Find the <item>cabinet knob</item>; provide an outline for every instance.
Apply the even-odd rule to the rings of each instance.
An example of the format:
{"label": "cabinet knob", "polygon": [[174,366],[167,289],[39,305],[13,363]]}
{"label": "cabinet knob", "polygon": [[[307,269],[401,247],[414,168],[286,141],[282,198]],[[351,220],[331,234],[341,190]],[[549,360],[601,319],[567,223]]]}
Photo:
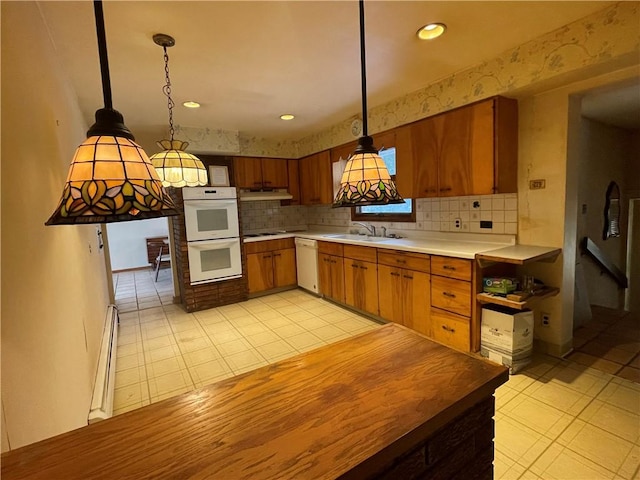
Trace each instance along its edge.
{"label": "cabinet knob", "polygon": [[452,328],[445,325],[442,325],[442,329],[451,333],[455,333],[455,329]]}
{"label": "cabinet knob", "polygon": [[358,268],[365,270],[366,270],[369,268],[365,266],[361,266]]}
{"label": "cabinet knob", "polygon": [[452,190],[452,187],[443,187],[445,188],[440,188],[440,191],[443,192],[447,192]]}
{"label": "cabinet knob", "polygon": [[453,271],[457,270],[456,269],[456,267],[449,265],[445,265],[444,264],[443,269]]}
{"label": "cabinet knob", "polygon": [[358,265],[356,264],[352,264],[350,265],[354,268],[358,268]]}
{"label": "cabinet knob", "polygon": [[393,276],[400,277],[400,274],[399,273],[391,272],[391,274],[390,272],[391,276]]}
{"label": "cabinet knob", "polygon": [[396,259],[396,262],[400,264],[406,264],[406,260]]}
{"label": "cabinet knob", "polygon": [[408,275],[404,275],[404,278],[411,280],[413,279],[413,276]]}
{"label": "cabinet knob", "polygon": [[442,292],[443,295],[449,298],[456,298],[456,295],[452,293],[448,292],[444,291],[446,292]]}

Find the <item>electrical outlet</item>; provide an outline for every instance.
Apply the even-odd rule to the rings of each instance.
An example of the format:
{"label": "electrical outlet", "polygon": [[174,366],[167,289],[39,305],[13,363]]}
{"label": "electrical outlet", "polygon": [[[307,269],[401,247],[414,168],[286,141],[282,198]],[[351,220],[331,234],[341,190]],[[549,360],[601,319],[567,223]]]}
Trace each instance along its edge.
{"label": "electrical outlet", "polygon": [[454,221],[454,230],[461,230],[462,225],[461,220],[460,218],[455,218]]}
{"label": "electrical outlet", "polygon": [[550,314],[546,313],[541,313],[541,320],[542,326],[546,327],[550,326]]}
{"label": "electrical outlet", "polygon": [[545,187],[545,183],[546,183],[544,179],[537,179],[535,180],[530,180],[529,183],[529,187],[531,190],[540,189],[544,189]]}

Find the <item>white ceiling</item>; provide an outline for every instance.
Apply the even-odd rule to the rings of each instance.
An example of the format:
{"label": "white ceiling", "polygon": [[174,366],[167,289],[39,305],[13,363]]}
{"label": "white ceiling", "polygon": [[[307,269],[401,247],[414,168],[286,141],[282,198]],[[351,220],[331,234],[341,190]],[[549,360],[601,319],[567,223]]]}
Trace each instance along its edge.
{"label": "white ceiling", "polygon": [[[358,6],[356,1],[197,1],[106,1],[104,7],[114,107],[124,114],[126,123],[135,134],[166,136],[168,117],[163,89],[164,69],[162,49],[151,41],[154,33],[166,33],[176,38],[176,46],[169,49],[173,98],[179,106],[174,113],[174,122],[184,127],[235,129],[247,135],[297,139],[360,113],[360,88]],[[369,107],[381,104],[437,81],[614,3],[597,1],[495,1],[369,1],[365,2]],[[76,91],[88,124],[93,123],[94,111],[103,106],[92,2],[42,1],[39,5],[60,59]],[[419,42],[414,34],[421,25],[435,21],[448,25],[446,35],[432,42]],[[198,110],[181,107],[184,100],[196,100],[203,105]],[[278,118],[281,113],[293,113],[298,118],[287,123]]]}

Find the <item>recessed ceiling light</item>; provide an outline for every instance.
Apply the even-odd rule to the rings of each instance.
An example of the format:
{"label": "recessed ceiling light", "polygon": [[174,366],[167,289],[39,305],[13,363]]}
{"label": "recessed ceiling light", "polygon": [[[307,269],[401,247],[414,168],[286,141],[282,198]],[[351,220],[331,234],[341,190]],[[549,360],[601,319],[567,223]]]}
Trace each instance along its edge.
{"label": "recessed ceiling light", "polygon": [[193,101],[187,101],[183,103],[183,107],[184,106],[188,108],[198,108],[201,106],[200,103]]}
{"label": "recessed ceiling light", "polygon": [[432,23],[426,25],[422,27],[417,31],[417,35],[419,39],[424,40],[431,40],[436,38],[440,36],[444,33],[446,29],[446,25],[441,23]]}
{"label": "recessed ceiling light", "polygon": [[280,117],[280,119],[287,121],[290,120],[292,120],[296,117],[292,114],[282,114]]}

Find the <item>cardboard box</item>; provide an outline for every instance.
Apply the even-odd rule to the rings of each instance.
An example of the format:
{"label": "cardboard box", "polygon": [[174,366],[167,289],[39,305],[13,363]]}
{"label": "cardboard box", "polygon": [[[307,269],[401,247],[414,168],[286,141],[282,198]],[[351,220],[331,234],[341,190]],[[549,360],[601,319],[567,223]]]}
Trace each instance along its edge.
{"label": "cardboard box", "polygon": [[515,373],[521,369],[530,362],[533,345],[533,331],[534,321],[533,312],[528,310],[522,311],[496,306],[487,306],[482,309],[481,338],[481,355],[495,362],[510,367],[510,373]]}

